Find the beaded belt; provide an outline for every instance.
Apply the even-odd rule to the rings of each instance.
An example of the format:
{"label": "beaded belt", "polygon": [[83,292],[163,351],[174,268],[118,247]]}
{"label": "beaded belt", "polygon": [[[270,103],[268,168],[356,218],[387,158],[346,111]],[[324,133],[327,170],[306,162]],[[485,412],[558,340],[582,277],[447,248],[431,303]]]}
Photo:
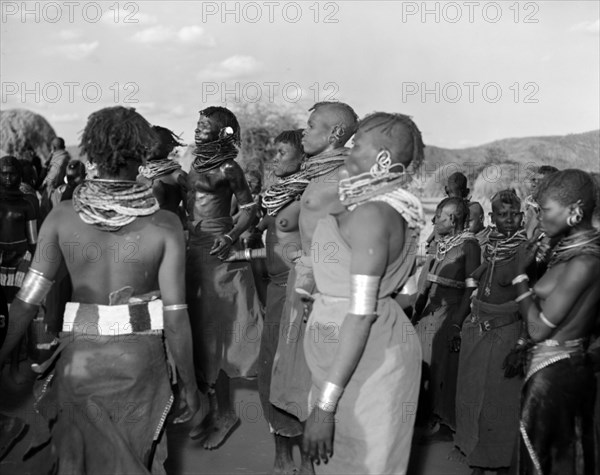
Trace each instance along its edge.
{"label": "beaded belt", "polygon": [[91,335],[113,336],[144,332],[159,333],[163,330],[163,303],[161,298],[147,302],[110,306],[106,305],[86,304],[70,302],[66,304],[62,331]]}

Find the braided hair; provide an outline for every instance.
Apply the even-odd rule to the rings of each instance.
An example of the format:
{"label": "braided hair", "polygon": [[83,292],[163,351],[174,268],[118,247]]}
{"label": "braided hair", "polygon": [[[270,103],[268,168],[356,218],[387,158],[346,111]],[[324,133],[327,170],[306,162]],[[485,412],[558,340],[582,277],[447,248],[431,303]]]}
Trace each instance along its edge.
{"label": "braided hair", "polygon": [[274,143],[285,143],[290,145],[300,152],[303,152],[302,139],[303,133],[303,129],[298,129],[294,130],[287,130],[282,132],[274,138]]}
{"label": "braided hair", "polygon": [[99,170],[114,176],[131,161],[141,164],[151,149],[155,147],[158,139],[150,124],[133,108],[128,108],[121,106],[115,106],[102,109],[91,114],[81,137],[80,151],[87,156],[89,161],[97,165]]}
{"label": "braided hair", "polygon": [[158,142],[151,152],[149,156],[147,157],[148,161],[165,159],[175,147],[183,146],[184,144],[179,136],[169,129],[158,125],[155,125],[151,127],[158,137]]}

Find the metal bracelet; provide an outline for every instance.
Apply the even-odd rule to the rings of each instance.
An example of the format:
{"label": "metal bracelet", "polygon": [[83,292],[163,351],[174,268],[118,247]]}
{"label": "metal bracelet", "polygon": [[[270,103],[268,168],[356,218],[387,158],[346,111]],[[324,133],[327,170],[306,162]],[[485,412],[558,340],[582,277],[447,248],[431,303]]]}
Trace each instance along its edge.
{"label": "metal bracelet", "polygon": [[335,412],[336,407],[339,400],[343,392],[344,388],[335,384],[330,382],[326,382],[320,395],[316,403],[317,406],[324,411],[329,412]]}
{"label": "metal bracelet", "polygon": [[250,248],[248,248],[244,250],[244,256],[246,261],[251,261],[252,259],[252,253]]}
{"label": "metal bracelet", "polygon": [[516,285],[521,282],[528,281],[529,281],[529,277],[525,274],[519,274],[512,280],[512,284],[513,286]]}
{"label": "metal bracelet", "polygon": [[172,311],[182,310],[186,310],[188,309],[188,305],[186,304],[175,304],[171,305],[163,306],[163,312]]}
{"label": "metal bracelet", "polygon": [[532,289],[529,289],[529,290],[522,294],[518,296],[515,300],[516,303],[518,303],[525,299],[529,297],[534,293]]}
{"label": "metal bracelet", "polygon": [[473,278],[467,278],[465,281],[465,287],[468,288],[477,288],[478,286],[478,282]]}
{"label": "metal bracelet", "polygon": [[377,304],[378,290],[380,280],[380,276],[376,276],[357,274],[351,274],[350,303],[349,313],[359,315],[371,315],[375,313]]}
{"label": "metal bracelet", "polygon": [[22,301],[34,305],[40,305],[48,293],[54,282],[48,279],[40,272],[34,269],[30,268],[16,297]]}
{"label": "metal bracelet", "polygon": [[228,238],[231,242],[232,244],[234,243],[234,239],[228,234],[224,234],[224,237]]}
{"label": "metal bracelet", "polygon": [[554,329],[558,326],[548,320],[543,313],[543,312],[540,311],[539,316],[540,320],[547,326],[552,329]]}

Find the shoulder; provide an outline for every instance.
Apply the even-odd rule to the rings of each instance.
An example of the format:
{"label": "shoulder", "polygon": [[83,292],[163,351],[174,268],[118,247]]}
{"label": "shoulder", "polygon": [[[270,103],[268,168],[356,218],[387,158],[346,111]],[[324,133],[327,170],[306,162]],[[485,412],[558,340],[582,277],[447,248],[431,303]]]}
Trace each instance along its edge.
{"label": "shoulder", "polygon": [[146,217],[151,220],[155,227],[159,228],[161,232],[166,234],[178,232],[183,230],[181,222],[178,216],[174,213],[168,210],[160,209],[150,216]]}
{"label": "shoulder", "polygon": [[220,167],[221,170],[225,175],[230,176],[235,176],[242,175],[243,177],[243,172],[241,167],[238,163],[233,160],[227,160],[227,161],[223,163]]}
{"label": "shoulder", "polygon": [[476,237],[472,237],[474,238],[467,238],[463,243],[463,249],[467,252],[480,252],[480,244]]}
{"label": "shoulder", "polygon": [[580,256],[570,259],[566,264],[564,273],[562,273],[565,278],[571,278],[571,280],[583,282],[593,278],[595,280],[600,272],[600,258],[587,255],[580,255]]}
{"label": "shoulder", "polygon": [[[404,228],[405,222],[404,218],[400,215],[389,205],[383,202],[372,201],[361,205],[354,209],[350,215],[351,226],[355,229],[360,229],[364,232],[380,232],[394,228],[395,231],[399,231]],[[399,225],[402,229],[397,229]]]}

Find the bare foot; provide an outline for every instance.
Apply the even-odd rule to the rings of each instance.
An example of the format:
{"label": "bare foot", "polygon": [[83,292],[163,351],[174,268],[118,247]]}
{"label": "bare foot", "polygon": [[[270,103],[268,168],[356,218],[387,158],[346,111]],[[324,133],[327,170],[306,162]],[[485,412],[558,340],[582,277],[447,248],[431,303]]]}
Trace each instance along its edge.
{"label": "bare foot", "polygon": [[301,463],[299,473],[299,475],[315,475],[313,463],[311,459],[300,450],[301,454]]}
{"label": "bare foot", "polygon": [[215,418],[213,422],[214,422],[208,435],[204,442],[204,448],[210,450],[218,448],[226,439],[240,424],[240,420],[235,413],[229,413],[225,415],[220,415]]}
{"label": "bare foot", "polygon": [[448,453],[447,458],[448,460],[455,461],[465,464],[466,464],[466,456],[456,447],[455,447]]}
{"label": "bare foot", "polygon": [[298,475],[298,470],[294,465],[293,461],[285,464],[281,464],[276,461],[273,470],[272,475]]}
{"label": "bare foot", "polygon": [[214,430],[215,424],[215,416],[213,411],[210,411],[202,420],[191,429],[189,433],[189,437],[194,440],[203,440],[207,438]]}

